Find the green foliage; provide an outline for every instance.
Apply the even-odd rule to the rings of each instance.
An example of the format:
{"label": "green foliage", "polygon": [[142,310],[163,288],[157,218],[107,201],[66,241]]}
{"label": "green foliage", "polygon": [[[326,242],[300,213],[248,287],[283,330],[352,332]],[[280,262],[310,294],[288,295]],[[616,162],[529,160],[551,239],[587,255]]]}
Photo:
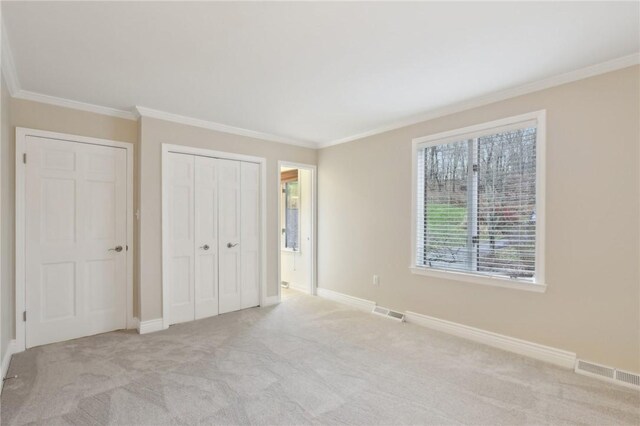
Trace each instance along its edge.
{"label": "green foliage", "polygon": [[428,204],[426,209],[427,211],[427,224],[428,232],[432,237],[427,245],[432,249],[439,247],[458,247],[466,245],[467,237],[467,208],[464,206],[460,206],[444,204]]}

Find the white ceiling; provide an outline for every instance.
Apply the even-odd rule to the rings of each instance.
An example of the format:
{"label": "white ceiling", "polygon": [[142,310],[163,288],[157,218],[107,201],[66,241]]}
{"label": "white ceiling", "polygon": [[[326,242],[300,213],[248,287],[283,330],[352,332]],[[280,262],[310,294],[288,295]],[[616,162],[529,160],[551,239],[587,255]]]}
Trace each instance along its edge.
{"label": "white ceiling", "polygon": [[2,2],[2,11],[20,85],[23,90],[129,111],[136,105],[300,141],[326,143],[381,128],[442,107],[638,52],[640,48],[639,2],[444,3],[311,3],[184,3]]}

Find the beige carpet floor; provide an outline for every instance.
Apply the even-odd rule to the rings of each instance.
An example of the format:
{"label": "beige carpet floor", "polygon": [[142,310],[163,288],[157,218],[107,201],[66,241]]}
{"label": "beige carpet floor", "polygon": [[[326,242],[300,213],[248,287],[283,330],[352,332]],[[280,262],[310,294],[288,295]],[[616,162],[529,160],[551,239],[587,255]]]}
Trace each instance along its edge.
{"label": "beige carpet floor", "polygon": [[171,327],[165,331],[140,336],[132,332],[115,332],[34,348],[13,357],[9,373],[20,377],[7,381],[1,398],[1,425],[28,424],[57,425],[75,424],[163,425],[169,424],[262,424],[266,425],[339,424],[373,425],[432,424],[516,425],[521,424],[592,424],[603,425],[640,424],[640,393],[585,377],[564,369],[409,324],[403,324],[289,290],[281,305],[251,309]]}

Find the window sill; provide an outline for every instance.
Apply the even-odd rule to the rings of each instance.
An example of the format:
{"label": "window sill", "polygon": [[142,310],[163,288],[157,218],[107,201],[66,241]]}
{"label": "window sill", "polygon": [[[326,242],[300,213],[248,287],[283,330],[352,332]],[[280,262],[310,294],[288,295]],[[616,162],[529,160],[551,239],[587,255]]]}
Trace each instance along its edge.
{"label": "window sill", "polygon": [[412,266],[409,268],[413,274],[428,276],[457,281],[467,282],[491,286],[541,293],[546,292],[547,284],[537,283],[529,283],[519,282],[506,278],[487,276],[480,276],[476,275],[450,271],[443,271],[420,267]]}

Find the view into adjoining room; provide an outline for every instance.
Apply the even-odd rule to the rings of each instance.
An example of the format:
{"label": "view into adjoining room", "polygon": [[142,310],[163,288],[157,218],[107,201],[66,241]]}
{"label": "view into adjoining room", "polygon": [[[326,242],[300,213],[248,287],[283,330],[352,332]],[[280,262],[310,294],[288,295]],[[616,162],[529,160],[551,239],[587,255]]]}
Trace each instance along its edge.
{"label": "view into adjoining room", "polygon": [[280,166],[280,266],[281,288],[299,291],[309,294],[313,294],[312,278],[313,268],[313,249],[312,242],[313,220],[312,210],[313,206],[313,188],[312,184],[313,172],[311,168],[299,166]]}

